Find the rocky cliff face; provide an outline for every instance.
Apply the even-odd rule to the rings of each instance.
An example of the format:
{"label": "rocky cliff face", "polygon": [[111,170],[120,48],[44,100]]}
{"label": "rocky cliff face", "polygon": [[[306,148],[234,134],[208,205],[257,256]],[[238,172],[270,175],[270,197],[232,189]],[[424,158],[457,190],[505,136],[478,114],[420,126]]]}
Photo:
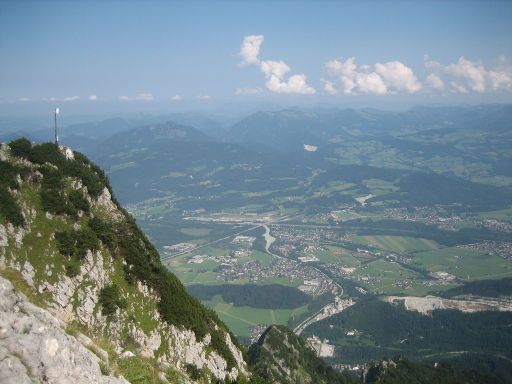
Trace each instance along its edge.
{"label": "rocky cliff face", "polygon": [[102,372],[102,367],[107,363],[83,345],[73,336],[68,335],[62,328],[62,323],[48,312],[28,302],[26,298],[14,290],[12,284],[7,280],[0,277],[0,382],[7,384],[21,384],[39,382],[53,382],[117,384],[128,383],[123,377],[114,377]]}
{"label": "rocky cliff face", "polygon": [[[24,301],[29,334],[40,335],[38,351],[58,357],[86,363],[82,369],[94,375],[98,373],[97,359],[82,351],[75,341],[57,328],[58,321],[68,329],[78,330],[96,346],[104,346],[110,361],[105,369],[117,369],[121,375],[127,363],[123,359],[135,359],[146,366],[158,380],[165,381],[165,375],[186,382],[193,376],[195,381],[230,380],[250,375],[235,339],[217,317],[185,292],[178,280],[161,266],[156,252],[131,219],[111,196],[111,190],[102,172],[79,154],[50,144],[37,146],[18,141],[18,146],[2,144],[0,149],[1,185],[5,197],[0,203],[0,258],[1,274],[7,277],[35,303],[48,311],[43,313]],[[27,377],[54,371],[24,364],[23,352],[4,345],[21,375],[25,366]],[[13,329],[18,326],[11,321],[15,314],[6,310],[1,320]],[[11,302],[21,302],[6,281],[2,280],[4,292],[9,292]],[[102,377],[91,382],[119,382],[112,378]],[[68,372],[80,382],[80,372]],[[19,340],[29,340],[19,333]],[[81,357],[73,357],[76,351]]]}

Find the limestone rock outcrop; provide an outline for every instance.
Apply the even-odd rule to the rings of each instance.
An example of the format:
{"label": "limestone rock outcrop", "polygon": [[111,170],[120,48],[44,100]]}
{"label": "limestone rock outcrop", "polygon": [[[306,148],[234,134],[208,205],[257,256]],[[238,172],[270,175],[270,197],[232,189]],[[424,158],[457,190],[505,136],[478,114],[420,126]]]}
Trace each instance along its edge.
{"label": "limestone rock outcrop", "polygon": [[69,335],[61,328],[59,320],[47,311],[36,306],[27,301],[25,297],[14,290],[12,284],[0,276],[0,382],[7,384],[19,384],[39,382],[62,384],[69,383],[77,384],[81,383],[126,384],[125,378],[103,375],[100,366],[101,359],[95,354],[85,347],[73,336]]}

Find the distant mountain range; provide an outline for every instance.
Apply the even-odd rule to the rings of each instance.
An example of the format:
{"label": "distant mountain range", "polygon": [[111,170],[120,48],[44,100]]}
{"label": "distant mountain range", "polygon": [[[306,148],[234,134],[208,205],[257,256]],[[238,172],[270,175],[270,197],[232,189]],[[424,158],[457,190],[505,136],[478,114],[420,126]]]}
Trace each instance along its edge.
{"label": "distant mountain range", "polygon": [[[512,118],[512,105],[483,105],[472,107],[419,107],[403,112],[391,112],[372,109],[336,109],[308,110],[292,109],[270,112],[256,112],[228,127],[203,114],[180,114],[132,119],[114,118],[97,122],[76,124],[62,128],[60,135],[61,142],[86,153],[106,168],[114,184],[119,186],[121,202],[134,202],[176,191],[180,194],[185,190],[193,196],[214,195],[214,200],[222,205],[220,191],[264,190],[270,182],[281,191],[293,188],[296,194],[307,194],[308,184],[319,186],[342,180],[358,184],[358,193],[370,193],[362,183],[366,179],[379,179],[394,183],[401,190],[375,197],[381,200],[395,198],[418,205],[431,203],[450,204],[460,200],[463,205],[482,205],[494,210],[509,203],[506,177],[510,177],[512,167],[510,122]],[[6,132],[5,127],[1,138],[7,141],[22,135],[36,142],[52,140],[52,132],[39,130]]]}

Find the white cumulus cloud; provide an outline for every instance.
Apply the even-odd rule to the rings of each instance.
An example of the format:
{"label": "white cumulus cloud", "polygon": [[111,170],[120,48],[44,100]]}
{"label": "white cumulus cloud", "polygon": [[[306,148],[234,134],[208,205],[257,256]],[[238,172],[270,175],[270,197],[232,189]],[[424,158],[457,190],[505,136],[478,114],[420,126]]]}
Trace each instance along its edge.
{"label": "white cumulus cloud", "polygon": [[206,101],[211,99],[212,98],[208,95],[199,95],[195,97],[197,98],[196,99],[203,101]]}
{"label": "white cumulus cloud", "polygon": [[463,57],[460,57],[457,63],[454,63],[447,66],[444,69],[447,74],[452,76],[458,79],[468,86],[471,90],[479,92],[484,92],[486,89],[486,78],[487,72],[484,66],[480,63],[476,62],[472,62],[468,60]]}
{"label": "white cumulus cloud", "polygon": [[426,82],[429,87],[435,90],[442,90],[444,87],[445,86],[443,80],[438,76],[432,73],[426,77]]}
{"label": "white cumulus cloud", "polygon": [[261,89],[259,88],[236,88],[235,93],[237,95],[245,95],[256,94],[261,92]]}
{"label": "white cumulus cloud", "polygon": [[344,62],[337,60],[332,60],[326,63],[326,67],[330,76],[337,77],[345,94],[350,94],[356,87],[357,67],[354,62],[355,61],[354,57],[350,57]]}
{"label": "white cumulus cloud", "polygon": [[180,101],[184,98],[180,95],[175,95],[170,99],[173,101]]}
{"label": "white cumulus cloud", "polygon": [[266,78],[266,86],[270,91],[278,93],[286,93],[309,94],[315,93],[315,90],[307,84],[305,74],[294,75],[286,79],[286,74],[290,71],[290,67],[282,61],[275,61],[269,60],[267,61],[262,61],[260,67]]}
{"label": "white cumulus cloud", "polygon": [[334,95],[338,93],[338,92],[334,83],[330,81],[324,79],[320,79],[323,84],[323,89],[327,94]]}
{"label": "white cumulus cloud", "polygon": [[469,60],[462,56],[456,62],[445,65],[431,59],[427,56],[424,63],[426,69],[431,72],[427,77],[427,81],[436,77],[442,82],[450,84],[451,92],[462,93],[467,93],[471,91],[481,93],[495,91],[512,91],[512,68],[504,57],[500,58],[499,64],[495,68],[491,69],[487,68],[482,62]]}
{"label": "white cumulus cloud", "polygon": [[468,93],[468,92],[467,88],[463,85],[455,81],[451,81],[450,83],[453,92],[462,93]]}
{"label": "white cumulus cloud", "polygon": [[91,95],[87,98],[91,101],[96,101],[98,99],[96,95]]}
{"label": "white cumulus cloud", "polygon": [[382,64],[380,63],[375,63],[375,72],[379,74],[386,86],[397,91],[404,91],[410,93],[415,93],[421,89],[421,85],[414,74],[411,68],[398,61],[393,61]]}
{"label": "white cumulus cloud", "polygon": [[63,101],[67,102],[68,101],[75,101],[80,99],[80,97],[78,96],[71,96],[63,98]]}
{"label": "white cumulus cloud", "polygon": [[386,85],[381,76],[374,72],[369,73],[357,73],[356,80],[357,88],[360,92],[367,93],[382,95],[387,93],[388,89]]}
{"label": "white cumulus cloud", "polygon": [[488,76],[493,90],[507,90],[512,91],[512,70],[509,68],[501,68],[489,71]]}
{"label": "white cumulus cloud", "polygon": [[30,101],[30,98],[26,97],[21,97],[17,99],[17,101],[24,102]]}
{"label": "white cumulus cloud", "polygon": [[241,65],[257,65],[263,73],[266,79],[266,88],[272,92],[288,94],[315,94],[315,89],[307,84],[307,79],[305,74],[298,74],[287,77],[290,71],[290,67],[283,61],[265,60],[260,60],[259,55],[261,45],[264,40],[264,36],[260,35],[253,35],[245,37],[240,49],[239,55],[242,57]]}
{"label": "white cumulus cloud", "polygon": [[395,61],[384,63],[377,63],[373,65],[357,65],[354,57],[349,57],[345,61],[335,60],[328,61],[325,66],[329,75],[337,79],[342,89],[345,94],[356,94],[365,93],[382,95],[391,92],[402,92],[415,93],[421,89],[421,85],[411,69],[399,61]]}
{"label": "white cumulus cloud", "polygon": [[132,97],[124,95],[119,97],[120,100],[125,101],[152,101],[155,99],[154,98],[153,94],[149,93],[140,93],[137,95]]}
{"label": "white cumulus cloud", "polygon": [[266,86],[270,91],[278,93],[293,94],[313,94],[316,92],[314,88],[310,87],[307,83],[305,74],[301,74],[297,75],[290,76],[287,80],[283,80],[275,75],[271,75],[266,82]]}
{"label": "white cumulus cloud", "polygon": [[153,101],[154,100],[154,96],[150,93],[141,93],[136,96],[136,100],[151,101]]}
{"label": "white cumulus cloud", "polygon": [[275,61],[269,60],[261,62],[260,68],[267,78],[274,76],[281,79],[290,71],[290,67],[282,61]]}
{"label": "white cumulus cloud", "polygon": [[428,56],[430,55],[424,55],[424,64],[426,69],[433,72],[437,72],[442,69],[442,67],[441,63],[437,62],[438,61],[433,60]]}
{"label": "white cumulus cloud", "polygon": [[245,37],[241,46],[239,54],[242,58],[240,65],[245,66],[243,65],[258,64],[260,59],[258,58],[260,50],[261,45],[264,40],[264,35],[251,35]]}

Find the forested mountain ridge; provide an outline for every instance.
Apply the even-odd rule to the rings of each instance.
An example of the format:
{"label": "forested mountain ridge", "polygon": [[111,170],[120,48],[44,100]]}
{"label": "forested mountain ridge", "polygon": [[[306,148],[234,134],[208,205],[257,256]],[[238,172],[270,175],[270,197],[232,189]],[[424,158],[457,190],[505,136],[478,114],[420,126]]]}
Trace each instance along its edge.
{"label": "forested mountain ridge", "polygon": [[342,374],[335,371],[318,358],[313,350],[306,341],[297,336],[290,330],[283,326],[270,326],[262,335],[258,341],[251,346],[248,352],[250,364],[255,372],[263,378],[268,384],[296,384],[300,383],[333,384],[357,383],[359,380],[346,374]]}

